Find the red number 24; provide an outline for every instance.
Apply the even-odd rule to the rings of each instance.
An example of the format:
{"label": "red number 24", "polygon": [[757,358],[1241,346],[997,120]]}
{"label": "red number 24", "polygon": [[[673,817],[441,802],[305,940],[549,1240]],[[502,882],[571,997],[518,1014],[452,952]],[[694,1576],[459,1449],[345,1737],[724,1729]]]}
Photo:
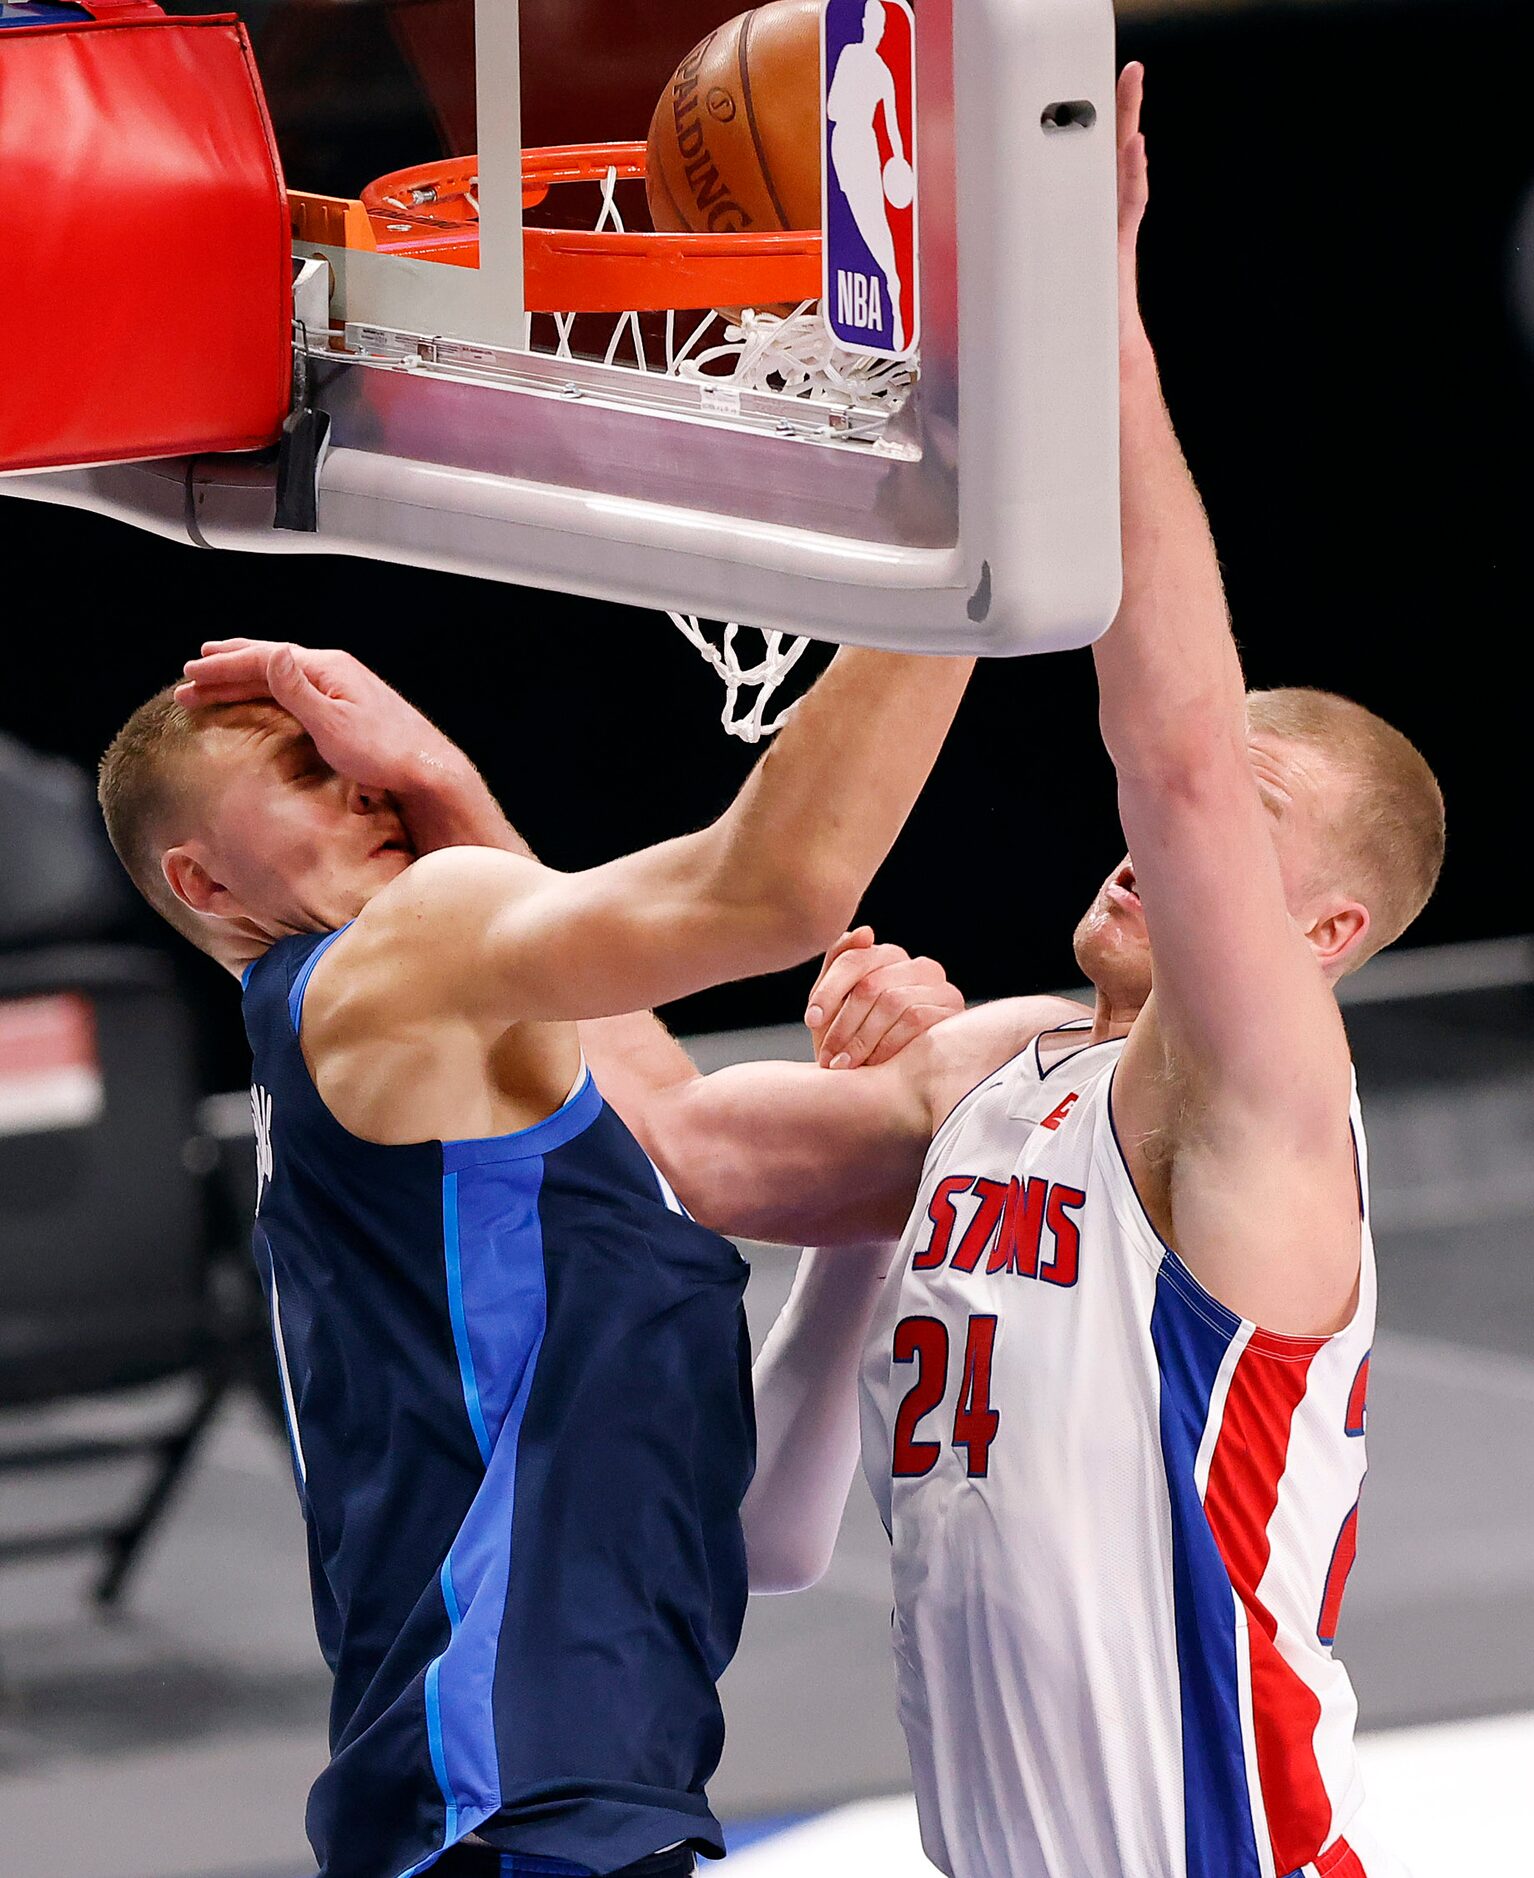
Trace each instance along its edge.
{"label": "red number 24", "polygon": [[[893,1475],[898,1478],[921,1478],[931,1471],[941,1455],[940,1441],[916,1438],[919,1423],[942,1404],[947,1391],[950,1341],[946,1324],[935,1318],[916,1316],[903,1319],[895,1329],[892,1354],[895,1363],[916,1363],[916,1376],[897,1413],[893,1445]],[[991,1407],[991,1376],[997,1321],[996,1315],[976,1315],[969,1318],[951,1444],[968,1450],[967,1476],[974,1478],[987,1476],[989,1449],[1000,1427],[1000,1413]]]}

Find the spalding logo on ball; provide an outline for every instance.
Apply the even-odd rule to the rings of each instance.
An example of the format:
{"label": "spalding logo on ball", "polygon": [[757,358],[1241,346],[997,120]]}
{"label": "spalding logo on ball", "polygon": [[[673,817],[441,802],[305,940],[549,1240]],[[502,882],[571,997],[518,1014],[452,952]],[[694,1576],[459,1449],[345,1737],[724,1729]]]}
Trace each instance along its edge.
{"label": "spalding logo on ball", "polygon": [[837,340],[848,349],[895,357],[913,354],[919,337],[915,114],[915,21],[907,0],[773,0],[724,24],[688,54],[659,102],[649,130],[647,191],[653,225],[660,232],[825,231],[824,314]]}
{"label": "spalding logo on ball", "polygon": [[647,192],[653,225],[659,232],[729,232],[815,229],[821,218],[820,0],[775,0],[723,25],[688,54],[659,102],[649,131]]}

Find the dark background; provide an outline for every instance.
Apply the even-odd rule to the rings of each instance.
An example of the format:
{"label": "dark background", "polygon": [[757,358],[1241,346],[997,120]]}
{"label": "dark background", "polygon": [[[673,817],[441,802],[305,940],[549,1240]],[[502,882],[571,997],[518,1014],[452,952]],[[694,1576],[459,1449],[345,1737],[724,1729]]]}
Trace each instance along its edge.
{"label": "dark background", "polygon": [[[1481,1],[1374,3],[1123,24],[1122,51],[1146,59],[1154,203],[1145,239],[1145,294],[1172,405],[1211,513],[1251,682],[1334,687],[1383,712],[1418,742],[1444,779],[1452,833],[1444,885],[1407,943],[1479,939],[1527,928],[1521,667],[1531,588],[1531,354],[1514,309],[1515,231],[1534,178],[1534,122],[1527,91],[1534,8]],[[563,868],[590,863],[701,822],[725,804],[752,758],[718,729],[719,686],[661,617],[360,561],[200,554],[71,510],[0,501],[10,682],[0,697],[0,728],[90,765],[122,719],[206,638],[240,631],[345,646],[365,657],[464,742],[540,854]],[[1070,982],[1072,920],[1119,852],[1110,772],[1096,739],[1090,658],[1082,654],[983,667],[922,805],[865,907],[886,935],[939,956],[971,997]],[[607,100],[595,122],[572,45],[593,45],[603,6],[569,0],[526,73],[538,139],[643,133]],[[670,1013],[684,1032],[797,1016],[806,973],[713,992]],[[233,987],[203,960],[181,964],[206,1009],[206,1076],[216,1088],[245,1079]],[[733,11],[727,0],[650,1],[606,16],[707,25]],[[400,61],[396,128],[434,154],[432,122]],[[366,55],[388,65],[386,28],[363,7],[335,10]],[[290,182],[324,190],[331,178],[299,169],[285,140]],[[10,336],[8,370],[46,336]],[[367,165],[366,128],[334,161]]]}

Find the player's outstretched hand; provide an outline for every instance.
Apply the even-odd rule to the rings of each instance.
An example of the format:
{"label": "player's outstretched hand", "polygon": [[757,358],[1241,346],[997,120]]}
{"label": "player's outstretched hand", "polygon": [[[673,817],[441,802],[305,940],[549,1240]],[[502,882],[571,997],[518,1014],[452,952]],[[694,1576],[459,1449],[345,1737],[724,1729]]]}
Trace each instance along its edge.
{"label": "player's outstretched hand", "polygon": [[872,929],[864,926],[844,935],[828,953],[808,1002],[806,1020],[815,1041],[817,1061],[823,1068],[842,1069],[884,1064],[926,1031],[964,1009],[963,995],[950,983],[942,966],[930,958],[912,958],[901,946],[876,943]]}
{"label": "player's outstretched hand", "polygon": [[204,643],[200,657],[186,662],[184,682],[176,688],[177,701],[189,709],[261,700],[272,700],[295,717],[309,734],[321,759],[340,775],[356,783],[408,797],[455,773],[467,764],[460,750],[423,715],[353,655],[339,650],[314,650],[282,642],[231,639]]}
{"label": "player's outstretched hand", "polygon": [[1148,170],[1145,138],[1140,126],[1144,92],[1144,66],[1136,62],[1128,64],[1120,76],[1117,92],[1117,120],[1121,337],[1127,340],[1142,333],[1138,295],[1138,239],[1149,197]]}

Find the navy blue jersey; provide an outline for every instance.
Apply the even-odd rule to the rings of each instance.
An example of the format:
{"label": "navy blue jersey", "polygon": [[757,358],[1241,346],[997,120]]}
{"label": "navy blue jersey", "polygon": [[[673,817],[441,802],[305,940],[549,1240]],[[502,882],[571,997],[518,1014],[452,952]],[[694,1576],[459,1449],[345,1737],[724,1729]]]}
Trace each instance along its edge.
{"label": "navy blue jersey", "polygon": [[721,1754],[723,1726],[715,1685],[737,1644],[747,1589],[739,1511],[754,1459],[743,1262],[729,1243],[692,1222],[588,1076],[559,1111],[532,1129],[492,1139],[383,1148],[355,1138],[328,1112],[309,1075],[298,1042],[304,985],[331,936],[283,940],[248,972],[243,1010],[253,1051],[258,1173],[254,1252],[269,1294],[308,1534],[317,1631],[334,1676],[330,1764],[312,1792],[307,1823],[324,1878],[406,1878],[471,1831],[506,1851],[605,1873],[683,1841],[716,1855],[724,1848],[703,1789]]}

